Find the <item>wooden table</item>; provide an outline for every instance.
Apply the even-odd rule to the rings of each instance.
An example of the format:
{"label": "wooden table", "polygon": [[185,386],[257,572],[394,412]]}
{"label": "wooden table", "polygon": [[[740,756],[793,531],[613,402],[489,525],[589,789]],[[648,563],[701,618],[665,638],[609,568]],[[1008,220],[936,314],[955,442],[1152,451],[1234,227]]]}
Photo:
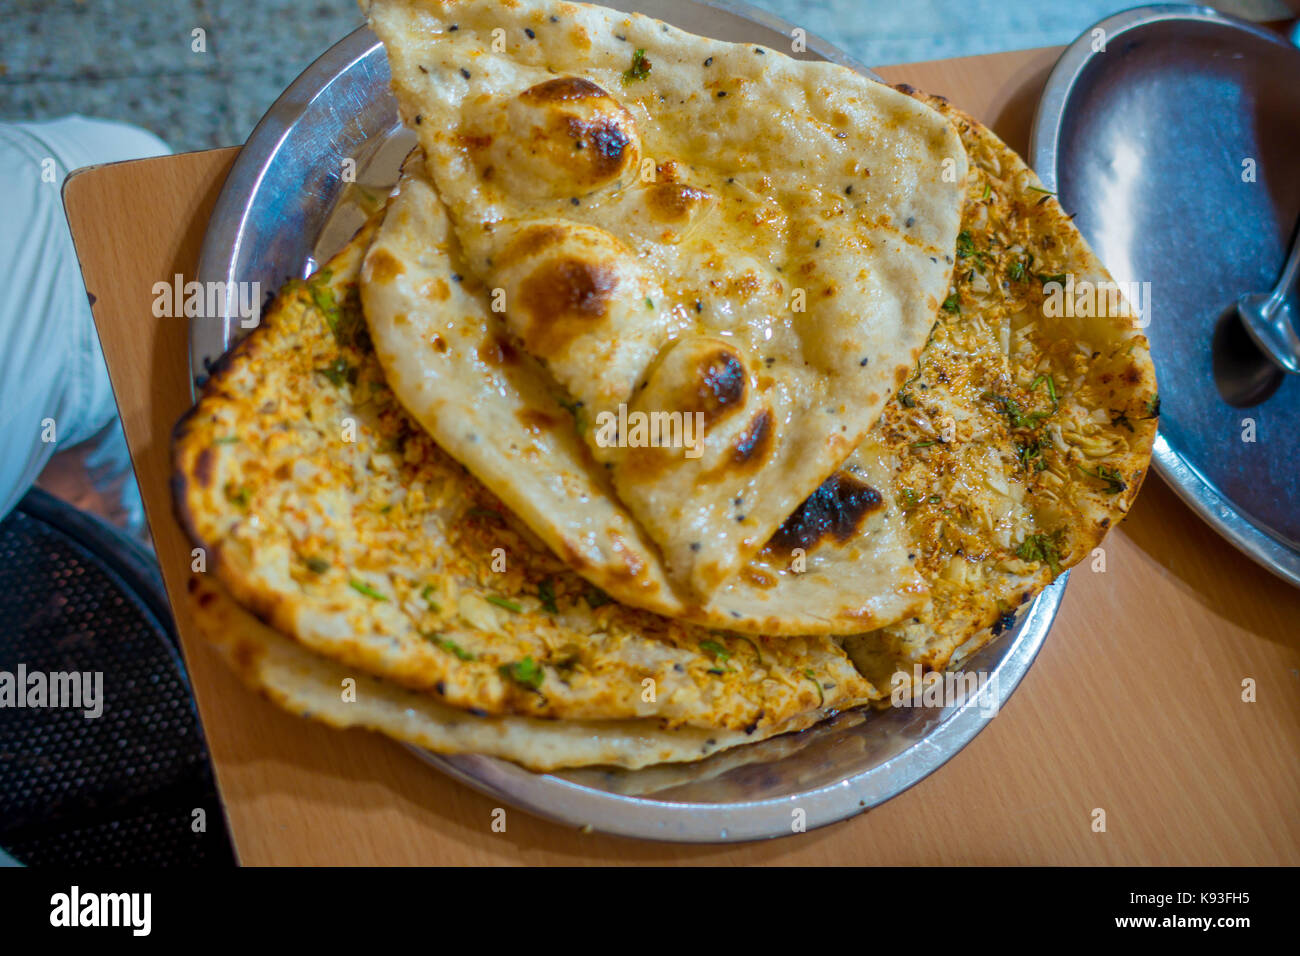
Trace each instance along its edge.
{"label": "wooden table", "polygon": [[[1300,594],[1232,550],[1152,475],[1130,517],[1106,539],[1107,571],[1076,568],[1055,626],[1023,684],[985,732],[936,774],[878,809],[831,827],[766,843],[732,846],[672,846],[582,833],[511,811],[505,834],[490,829],[494,802],[434,772],[387,739],[361,731],[337,732],[287,715],[248,692],[194,633],[183,599],[176,602],[177,622],[239,859],[248,864],[618,864],[622,863],[805,864],[1234,864],[1300,863]],[[168,486],[170,429],[189,403],[186,319],[152,317],[152,285],[177,273],[192,278],[207,219],[238,150],[225,149],[88,169],[68,178],[65,201],[167,587],[181,596],[191,548],[173,517]],[[1026,153],[1033,107],[1059,49],[1046,49],[881,69],[888,79],[946,95]],[[1106,810],[1106,833],[1092,831],[1094,808]],[[1257,701],[1242,701],[1244,679],[1255,680]]]}

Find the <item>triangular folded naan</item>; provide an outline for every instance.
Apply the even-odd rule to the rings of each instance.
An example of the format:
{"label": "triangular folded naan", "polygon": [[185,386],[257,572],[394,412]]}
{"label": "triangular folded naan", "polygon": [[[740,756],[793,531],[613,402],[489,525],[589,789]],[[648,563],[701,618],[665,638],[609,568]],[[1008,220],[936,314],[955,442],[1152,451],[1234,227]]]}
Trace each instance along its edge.
{"label": "triangular folded naan", "polygon": [[466,266],[448,217],[416,151],[406,162],[397,190],[365,258],[360,286],[366,319],[386,381],[400,401],[442,449],[462,463],[536,533],[553,553],[619,602],[699,624],[756,634],[849,633],[872,629],[914,614],[925,604],[928,589],[910,560],[900,506],[884,493],[899,462],[868,438],[810,501],[789,518],[765,549],[703,602],[685,600],[670,582],[657,550],[614,491],[608,475],[575,429],[562,392],[536,360],[511,346],[502,317],[490,310],[488,290],[464,277]]}
{"label": "triangular folded naan", "polygon": [[[482,284],[508,330],[508,344],[540,365],[581,424],[588,449],[607,470],[614,492],[661,554],[668,579],[685,600],[702,603],[747,565],[787,517],[845,461],[915,364],[948,286],[966,172],[966,155],[953,127],[931,108],[839,66],[791,59],[772,49],[702,39],[647,17],[578,4],[525,0],[511,3],[378,0],[367,7],[372,26],[385,43],[404,120],[420,136],[433,184],[447,207],[472,280]],[[636,447],[638,423],[677,415],[676,447]],[[508,477],[517,483],[554,480],[542,463]],[[474,417],[480,395],[464,394],[460,414]],[[705,437],[687,447],[688,425],[701,421]]]}

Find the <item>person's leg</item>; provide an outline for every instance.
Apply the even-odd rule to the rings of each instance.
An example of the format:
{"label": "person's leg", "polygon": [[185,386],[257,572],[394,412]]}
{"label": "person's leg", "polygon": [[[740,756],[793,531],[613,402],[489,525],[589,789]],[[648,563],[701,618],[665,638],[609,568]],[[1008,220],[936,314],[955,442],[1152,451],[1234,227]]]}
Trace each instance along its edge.
{"label": "person's leg", "polygon": [[104,362],[63,209],[60,190],[68,171],[82,166],[167,154],[167,145],[149,132],[123,124],[73,116],[47,122],[0,123],[0,193],[7,209],[0,221],[0,519],[20,500],[57,449],[70,446],[102,432],[103,445],[95,450],[98,482],[122,485],[128,514],[139,515],[138,500]]}

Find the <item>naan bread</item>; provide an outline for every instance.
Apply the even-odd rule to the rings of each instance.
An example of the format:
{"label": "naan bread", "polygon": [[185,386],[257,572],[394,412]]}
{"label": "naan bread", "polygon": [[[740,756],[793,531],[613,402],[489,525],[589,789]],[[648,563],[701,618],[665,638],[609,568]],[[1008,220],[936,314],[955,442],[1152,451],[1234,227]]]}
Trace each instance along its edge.
{"label": "naan bread", "polygon": [[[901,509],[878,491],[891,481],[898,459],[875,443],[863,442],[850,461],[854,476],[835,485],[836,493],[818,496],[816,512],[791,521],[776,536],[788,546],[763,551],[703,604],[682,600],[665,575],[656,550],[614,491],[607,472],[592,456],[564,405],[566,399],[535,358],[513,346],[503,319],[491,310],[486,288],[469,278],[461,249],[418,152],[409,157],[384,221],[366,257],[361,286],[363,309],[387,383],[439,446],[449,450],[564,561],[620,602],[695,623],[757,634],[855,633],[892,623],[920,611],[928,589],[909,560]],[[474,414],[464,414],[460,397],[475,393]]]}
{"label": "naan bread", "polygon": [[491,713],[574,719],[657,718],[667,725],[757,731],[830,709],[843,709],[881,695],[856,672],[839,645],[826,637],[750,638],[696,627],[619,605],[572,572],[407,415],[386,385],[359,311],[356,282],[362,258],[377,226],[372,223],[317,275],[284,288],[257,328],[218,364],[194,409],[178,424],[173,447],[177,513],[217,576],[242,605],[316,654],[413,690],[431,692],[450,705]]}
{"label": "naan bread", "polygon": [[[806,728],[827,715],[816,711],[782,724],[751,732],[682,727],[669,730],[654,720],[560,721],[521,716],[484,716],[448,706],[429,694],[408,690],[317,655],[262,623],[240,607],[210,575],[193,575],[187,584],[191,609],[199,634],[220,651],[245,684],[285,710],[339,728],[363,728],[443,754],[478,754],[506,759],[538,772],[595,765],[633,769],[649,765],[697,761],[726,750]],[[352,679],[351,699],[344,699],[344,680]],[[801,738],[789,736],[787,748],[800,746]]]}
{"label": "naan bread", "polygon": [[[431,0],[379,0],[363,6],[386,47],[403,119],[421,140],[433,182],[450,215],[467,268],[500,305],[509,343],[544,369],[557,397],[581,413],[587,450],[608,470],[613,489],[661,554],[663,573],[685,600],[702,604],[764,547],[778,527],[852,452],[915,363],[948,284],[966,171],[965,151],[949,123],[925,105],[834,64],[793,60],[772,49],[703,39],[644,16],[549,0],[438,2]],[[465,432],[499,442],[487,404],[492,385],[434,376],[425,385],[396,374],[392,384],[420,420],[451,413],[468,427],[438,437],[452,455],[468,461]],[[616,523],[601,526],[580,560],[587,576],[644,574],[650,591],[664,587],[654,553]],[[636,417],[673,414],[704,423],[704,439],[690,447],[637,447]],[[533,513],[534,528],[548,542],[563,535],[568,513]],[[403,262],[373,262],[372,281],[400,274]],[[500,474],[500,483],[537,482],[539,468]]]}
{"label": "naan bread", "polygon": [[[1109,298],[1113,281],[1058,203],[1021,159],[988,129],[938,98],[926,98],[958,128],[972,164],[951,295],[913,376],[887,405],[877,434],[902,463],[891,492],[907,514],[908,538],[933,600],[922,614],[874,633],[845,642],[863,673],[881,679],[871,660],[911,659],[936,670],[957,664],[1010,624],[1019,608],[1067,569],[1090,558],[1105,534],[1129,512],[1149,465],[1159,406],[1154,367],[1133,306]],[[1086,282],[1107,289],[1104,306],[1078,297]],[[1076,292],[1067,308],[1049,282]]]}

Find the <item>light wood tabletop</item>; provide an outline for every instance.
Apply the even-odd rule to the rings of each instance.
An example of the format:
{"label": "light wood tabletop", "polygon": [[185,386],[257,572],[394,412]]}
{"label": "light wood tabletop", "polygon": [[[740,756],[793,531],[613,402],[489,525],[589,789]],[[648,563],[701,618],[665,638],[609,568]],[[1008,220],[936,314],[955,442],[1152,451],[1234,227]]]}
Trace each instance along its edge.
{"label": "light wood tabletop", "polygon": [[[1300,856],[1300,594],[1232,549],[1195,516],[1155,475],[1149,477],[1131,516],[1105,539],[1106,570],[1075,569],[1058,617],[1037,660],[1009,703],[975,740],[933,776],[876,809],[833,826],[765,843],[713,846],[659,844],[585,833],[509,810],[504,834],[492,829],[493,801],[439,774],[387,739],[361,731],[338,732],[286,714],[247,691],[195,633],[184,599],[191,547],[173,516],[169,482],[170,429],[190,404],[186,319],[152,315],[154,282],[193,276],[208,217],[238,150],[232,148],[94,168],[72,174],[63,195],[205,730],[228,821],[244,864],[1021,864],[1297,864]],[[941,94],[990,125],[1023,155],[1038,94],[1059,50],[1046,49],[881,69],[887,79]],[[1256,701],[1243,701],[1243,681],[1254,681]],[[1105,833],[1092,827],[1097,808],[1106,811]]]}

